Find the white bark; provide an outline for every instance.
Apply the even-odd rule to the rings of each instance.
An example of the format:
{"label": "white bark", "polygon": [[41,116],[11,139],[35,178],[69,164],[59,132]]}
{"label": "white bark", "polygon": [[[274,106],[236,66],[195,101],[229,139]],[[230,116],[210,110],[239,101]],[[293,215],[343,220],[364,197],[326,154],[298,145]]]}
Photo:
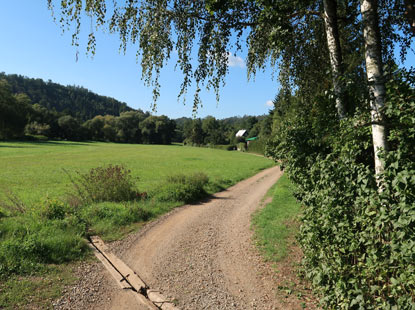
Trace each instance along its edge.
{"label": "white bark", "polygon": [[413,0],[404,0],[405,8],[406,9],[405,14],[406,17],[413,33],[414,36],[415,34],[415,1]]}
{"label": "white bark", "polygon": [[[363,32],[365,44],[365,55],[367,79],[368,80],[370,95],[370,102],[372,125],[372,135],[375,158],[375,170],[378,176],[384,169],[384,165],[379,157],[379,150],[387,150],[387,146],[386,131],[384,121],[383,108],[385,104],[385,96],[386,92],[383,74],[380,35],[377,13],[377,0],[361,0],[361,10],[363,25],[364,27]],[[378,177],[378,186],[380,182]]]}
{"label": "white bark", "polygon": [[324,0],[324,16],[325,28],[330,59],[331,69],[332,73],[332,77],[336,103],[336,107],[339,119],[342,119],[346,117],[346,111],[344,99],[345,99],[345,90],[344,83],[341,82],[341,77],[343,73],[342,62],[342,55],[339,37],[338,25],[337,20],[337,0]]}

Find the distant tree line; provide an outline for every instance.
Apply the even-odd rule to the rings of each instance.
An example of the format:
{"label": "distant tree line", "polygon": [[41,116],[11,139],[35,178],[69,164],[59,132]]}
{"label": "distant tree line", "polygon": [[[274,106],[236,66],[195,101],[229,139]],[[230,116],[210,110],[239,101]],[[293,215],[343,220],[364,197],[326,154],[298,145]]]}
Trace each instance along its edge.
{"label": "distant tree line", "polygon": [[234,117],[218,120],[212,116],[194,119],[184,117],[172,121],[166,116],[154,116],[147,112],[132,109],[125,104],[111,98],[100,96],[86,89],[80,87],[64,86],[51,82],[45,82],[40,79],[31,79],[18,75],[6,75],[0,72],[0,139],[42,138],[47,139],[61,139],[79,141],[90,140],[129,143],[168,144],[174,141],[196,146],[211,145],[232,145],[241,141],[234,136],[239,129],[246,129],[248,133],[247,137],[268,137],[271,131],[272,115]]}
{"label": "distant tree line", "polygon": [[110,115],[97,115],[85,121],[81,118],[69,114],[65,111],[60,112],[53,108],[49,109],[38,103],[33,104],[31,99],[26,93],[13,93],[12,88],[5,79],[0,79],[0,139],[18,139],[24,137],[41,137],[51,139],[61,139],[79,141],[86,140],[105,141],[129,143],[166,144],[170,144],[175,132],[175,122],[164,116],[153,116],[149,113],[129,108],[118,116]]}
{"label": "distant tree line", "polygon": [[241,129],[247,130],[246,138],[257,137],[263,139],[267,139],[271,133],[272,125],[272,110],[269,115],[255,116],[232,117],[219,120],[212,116],[208,116],[202,119],[198,118],[197,119],[185,118],[176,119],[176,139],[186,144],[198,146],[205,145],[224,145],[235,144],[245,139],[235,137],[236,132]]}

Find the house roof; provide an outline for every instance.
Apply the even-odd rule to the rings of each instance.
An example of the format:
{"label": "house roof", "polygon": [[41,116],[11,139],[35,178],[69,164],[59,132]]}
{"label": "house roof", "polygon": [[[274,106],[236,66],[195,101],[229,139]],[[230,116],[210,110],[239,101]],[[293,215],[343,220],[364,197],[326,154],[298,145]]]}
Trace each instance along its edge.
{"label": "house roof", "polygon": [[258,139],[258,137],[254,137],[246,139],[246,141],[252,141]]}
{"label": "house roof", "polygon": [[242,129],[238,131],[235,136],[238,137],[242,137],[247,131],[248,130]]}

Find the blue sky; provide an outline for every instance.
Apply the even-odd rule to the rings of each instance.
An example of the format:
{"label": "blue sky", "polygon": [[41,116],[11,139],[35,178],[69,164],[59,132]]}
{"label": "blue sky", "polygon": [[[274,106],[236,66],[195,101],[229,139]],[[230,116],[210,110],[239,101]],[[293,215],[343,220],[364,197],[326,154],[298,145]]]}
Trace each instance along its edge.
{"label": "blue sky", "polygon": [[[145,87],[141,79],[141,67],[136,63],[135,48],[130,48],[125,55],[119,52],[119,41],[117,35],[97,34],[97,52],[93,59],[86,55],[85,40],[81,40],[78,61],[76,61],[76,48],[71,45],[71,32],[63,33],[59,26],[54,22],[48,9],[46,0],[16,0],[14,1],[0,1],[0,71],[9,74],[19,74],[34,78],[50,79],[55,82],[66,85],[77,85],[85,87],[99,94],[109,96],[125,102],[133,108],[149,111],[152,103],[152,89]],[[210,115],[221,118],[239,115],[259,115],[268,113],[267,101],[273,100],[278,89],[278,82],[271,79],[271,70],[257,74],[255,81],[247,82],[246,71],[242,58],[234,58],[226,80],[226,85],[221,91],[221,101],[217,103],[213,92],[202,92],[203,107],[198,108],[198,118]],[[165,114],[172,118],[186,116],[191,118],[193,98],[191,90],[187,95],[187,104],[176,101],[183,75],[178,71],[174,71],[174,63],[171,62],[162,72],[161,83],[161,96],[157,105],[157,115]],[[86,39],[90,26],[84,24],[85,30],[81,35]]]}
{"label": "blue sky", "polygon": [[[142,82],[140,65],[136,63],[135,47],[128,49],[126,55],[119,53],[119,41],[117,35],[97,34],[97,53],[94,58],[87,57],[85,42],[90,26],[85,22],[78,60],[76,62],[76,48],[71,45],[71,32],[63,33],[59,26],[53,20],[47,6],[47,0],[14,0],[0,2],[0,72],[19,74],[34,78],[50,79],[55,82],[66,85],[77,85],[85,87],[99,94],[109,96],[125,102],[133,108],[149,111],[152,103],[152,89],[145,87]],[[226,80],[226,85],[221,91],[221,99],[218,105],[214,93],[202,92],[203,107],[198,108],[198,118],[210,115],[221,118],[239,115],[259,115],[267,113],[270,107],[266,104],[275,97],[279,86],[277,81],[271,79],[271,68],[257,74],[255,80],[247,81],[245,65],[242,58],[234,58]],[[192,115],[192,92],[187,93],[187,106],[176,100],[183,75],[178,71],[174,71],[174,63],[172,62],[162,71],[161,84],[161,96],[157,105],[157,115],[165,114],[172,118]],[[409,66],[415,64],[415,56],[411,52],[405,65]]]}

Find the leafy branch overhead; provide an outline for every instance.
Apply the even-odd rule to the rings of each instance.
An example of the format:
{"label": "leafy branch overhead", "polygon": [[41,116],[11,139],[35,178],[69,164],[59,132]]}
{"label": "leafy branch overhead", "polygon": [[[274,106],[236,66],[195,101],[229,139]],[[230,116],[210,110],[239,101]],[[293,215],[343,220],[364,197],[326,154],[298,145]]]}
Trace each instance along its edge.
{"label": "leafy branch overhead", "polygon": [[[137,48],[137,54],[140,58],[142,69],[142,78],[147,85],[153,88],[153,98],[155,103],[160,93],[160,73],[174,52],[177,52],[177,66],[184,75],[179,94],[180,99],[194,83],[194,111],[200,104],[200,91],[203,86],[214,90],[219,101],[219,88],[225,84],[225,77],[228,71],[228,59],[229,51],[237,52],[246,46],[248,76],[265,67],[269,61],[274,68],[278,60],[282,79],[286,79],[288,71],[294,84],[303,83],[303,74],[310,74],[309,62],[319,63],[319,68],[322,73],[327,65],[327,48],[324,43],[323,19],[325,11],[322,1],[299,0],[295,1],[243,0],[213,0],[195,1],[187,0],[103,1],[64,0],[60,1],[48,0],[49,8],[56,14],[56,8],[59,13],[56,17],[64,30],[70,30],[73,25],[73,44],[78,47],[84,13],[91,21],[84,21],[84,25],[91,25],[87,50],[94,55],[96,48],[95,30],[102,29],[118,34],[120,38],[120,49],[124,51],[132,44]],[[404,27],[407,23],[402,13],[406,9],[403,2],[382,0],[381,7],[392,7],[391,11],[383,9],[384,22],[382,30],[391,41],[399,41],[406,46],[410,43],[405,35],[410,31],[409,27]],[[350,30],[351,40],[356,40],[356,32],[359,22],[357,13],[359,1],[354,0],[339,3],[339,20],[347,23]],[[393,30],[398,25],[403,34]],[[311,52],[311,47],[319,53]]]}
{"label": "leafy branch overhead", "polygon": [[[369,86],[361,93],[368,98],[373,122],[383,122],[383,111],[385,92],[382,67],[384,62],[394,63],[395,44],[400,43],[402,59],[410,46],[411,27],[404,13],[410,11],[404,0],[351,0],[347,1],[327,0],[316,1],[304,0],[288,1],[276,0],[234,0],[230,1],[216,0],[193,1],[187,0],[177,0],[115,1],[110,5],[105,1],[62,0],[59,5],[61,25],[68,26],[74,24],[73,44],[78,45],[83,13],[89,16],[96,28],[106,28],[120,36],[120,48],[125,51],[130,44],[137,45],[142,67],[142,78],[147,85],[153,87],[153,99],[155,104],[160,94],[160,72],[172,55],[173,51],[177,52],[177,65],[184,76],[178,98],[182,97],[195,82],[193,110],[195,114],[201,103],[200,93],[202,86],[215,91],[218,102],[220,87],[225,84],[230,50],[247,52],[248,78],[269,63],[275,69],[278,62],[280,82],[285,92],[295,91],[304,98],[308,98],[317,91],[322,92],[332,91],[338,118],[343,119],[350,115],[354,108],[350,98],[356,94],[348,90],[350,84],[361,83]],[[372,125],[376,173],[382,172],[383,165],[378,155],[381,149],[387,149],[386,136],[387,130],[385,126]],[[94,30],[91,29],[87,50],[95,54],[96,41]],[[48,0],[49,7],[53,10],[53,0]]]}
{"label": "leafy branch overhead", "polygon": [[[289,3],[283,1],[275,2],[272,6],[265,1],[218,1],[214,0],[198,1],[140,1],[116,2],[110,5],[105,1],[65,0],[67,1],[57,1],[60,14],[58,19],[63,29],[68,31],[74,25],[72,44],[78,46],[84,12],[90,18],[91,24],[87,50],[94,55],[96,47],[95,29],[106,29],[120,36],[120,49],[125,51],[130,43],[137,46],[137,55],[141,56],[142,77],[146,84],[154,89],[154,101],[158,99],[160,87],[159,79],[161,68],[167,63],[173,51],[177,51],[178,59],[177,65],[184,76],[180,91],[179,97],[185,94],[194,81],[196,88],[194,96],[194,109],[200,104],[199,93],[203,85],[214,90],[219,100],[219,88],[226,83],[224,79],[228,70],[228,56],[230,50],[241,51],[243,40],[248,47],[248,72],[255,74],[257,68],[263,68],[269,58],[273,64],[281,57],[281,53],[292,39],[293,27],[299,26],[313,9],[318,9],[318,5],[311,5],[311,1],[296,1]],[[55,12],[56,7],[53,0],[48,0],[49,8]],[[193,52],[197,45],[197,55]]]}

